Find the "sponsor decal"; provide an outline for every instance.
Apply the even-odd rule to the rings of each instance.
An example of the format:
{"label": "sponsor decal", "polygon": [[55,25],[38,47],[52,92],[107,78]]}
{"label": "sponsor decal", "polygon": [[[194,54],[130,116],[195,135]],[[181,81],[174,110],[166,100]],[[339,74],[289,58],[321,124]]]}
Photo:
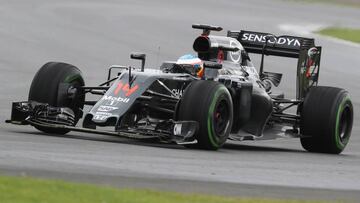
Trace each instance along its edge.
{"label": "sponsor decal", "polygon": [[314,59],[317,54],[319,54],[318,51],[319,50],[315,47],[313,47],[309,49],[308,52],[308,56],[312,59]]}
{"label": "sponsor decal", "polygon": [[110,106],[116,106],[119,102],[122,103],[127,103],[131,100],[128,98],[118,97],[110,96],[104,95],[106,96],[103,96],[102,100],[106,101],[105,105]]}
{"label": "sponsor decal", "polygon": [[[297,47],[300,47],[301,44],[299,39],[292,37],[281,37],[275,38],[277,37],[271,37],[268,41],[268,43],[282,45]],[[241,40],[244,41],[248,41],[261,43],[265,43],[267,34],[262,34],[248,33],[244,33],[242,36]]]}
{"label": "sponsor decal", "polygon": [[187,81],[188,81],[188,78],[186,77],[179,77],[175,76],[174,75],[173,80]]}
{"label": "sponsor decal", "polygon": [[125,84],[125,85],[120,81],[117,86],[114,92],[115,96],[116,95],[121,91],[124,92],[126,97],[127,97],[133,94],[139,87],[139,85],[137,84],[131,87],[130,88],[129,84]]}
{"label": "sponsor decal", "polygon": [[97,112],[94,114],[107,116],[111,116],[114,114],[103,112]]}
{"label": "sponsor decal", "polygon": [[101,121],[105,120],[113,115],[114,114],[103,112],[96,112],[94,116],[93,117],[94,120],[98,120]]}
{"label": "sponsor decal", "polygon": [[179,98],[182,97],[184,90],[180,89],[172,89],[171,91],[175,96]]}
{"label": "sponsor decal", "polygon": [[219,50],[217,56],[217,61],[218,63],[222,63],[224,59],[224,52],[221,50]]}
{"label": "sponsor decal", "polygon": [[174,130],[173,131],[174,135],[181,135],[182,125],[181,123],[179,124],[180,123],[174,125]]}
{"label": "sponsor decal", "polygon": [[109,116],[97,114],[95,114],[93,118],[94,120],[98,120],[102,121],[107,119]]}
{"label": "sponsor decal", "polygon": [[306,63],[305,72],[306,77],[309,78],[311,77],[311,73],[314,71],[315,65],[315,61],[316,57],[319,53],[318,54],[318,49],[315,47],[313,47],[309,49],[307,55],[308,53],[308,58]]}
{"label": "sponsor decal", "polygon": [[109,106],[105,106],[104,105],[100,106],[97,110],[97,111],[104,112],[108,112],[118,109],[118,107]]}

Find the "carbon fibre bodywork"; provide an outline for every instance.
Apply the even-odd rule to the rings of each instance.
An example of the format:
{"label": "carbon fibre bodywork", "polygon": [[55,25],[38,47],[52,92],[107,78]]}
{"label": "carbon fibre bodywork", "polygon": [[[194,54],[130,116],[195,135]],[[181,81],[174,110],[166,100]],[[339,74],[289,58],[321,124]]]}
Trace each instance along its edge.
{"label": "carbon fibre bodywork", "polygon": [[[186,87],[194,78],[187,74],[163,73],[162,71],[154,70],[147,70],[144,72],[133,72],[130,85],[128,82],[129,80],[129,73],[127,72],[122,73],[113,83],[112,85],[104,95],[92,108],[85,116],[85,122],[92,122],[96,125],[104,126],[111,125],[115,125],[123,115],[129,111],[134,104],[140,100],[146,100],[146,95],[151,91],[157,92],[165,95],[172,96],[178,94],[183,91]],[[162,83],[166,86],[164,88],[161,83]],[[180,98],[179,94],[178,98]]]}

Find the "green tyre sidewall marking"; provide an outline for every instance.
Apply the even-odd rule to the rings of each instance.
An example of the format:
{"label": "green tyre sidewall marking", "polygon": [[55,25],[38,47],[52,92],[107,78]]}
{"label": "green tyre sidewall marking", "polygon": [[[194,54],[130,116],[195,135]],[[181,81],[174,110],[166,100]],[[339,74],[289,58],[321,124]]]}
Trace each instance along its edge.
{"label": "green tyre sidewall marking", "polygon": [[339,128],[340,121],[340,117],[344,109],[344,104],[348,101],[350,101],[350,99],[348,96],[344,98],[339,106],[337,113],[336,119],[335,136],[335,142],[338,149],[344,149],[348,141],[349,137],[346,137],[344,141],[343,139],[343,143],[340,139]]}
{"label": "green tyre sidewall marking", "polygon": [[70,83],[76,80],[81,78],[81,75],[80,74],[76,74],[76,75],[67,76],[64,80],[65,83]]}
{"label": "green tyre sidewall marking", "polygon": [[214,136],[214,132],[215,132],[213,124],[213,115],[215,108],[215,106],[217,102],[217,100],[220,94],[227,91],[227,89],[223,86],[216,91],[213,97],[213,99],[210,106],[208,114],[208,123],[207,121],[208,135],[209,139],[213,147],[218,148],[219,146],[218,140],[217,137]]}

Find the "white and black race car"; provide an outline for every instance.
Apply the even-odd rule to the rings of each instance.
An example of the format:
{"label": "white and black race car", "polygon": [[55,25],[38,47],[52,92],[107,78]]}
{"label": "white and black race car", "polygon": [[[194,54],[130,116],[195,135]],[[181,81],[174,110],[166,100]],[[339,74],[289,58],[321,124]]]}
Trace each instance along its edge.
{"label": "white and black race car", "polygon": [[[347,91],[341,88],[317,86],[319,75],[321,47],[315,45],[313,39],[290,36],[276,36],[266,33],[247,31],[228,31],[227,36],[215,36],[210,34],[211,31],[222,31],[221,27],[205,25],[192,25],[193,28],[203,30],[202,34],[194,40],[193,49],[197,53],[196,57],[182,57],[180,61],[163,63],[159,70],[145,68],[145,54],[131,54],[131,58],[141,60],[141,69],[127,66],[110,66],[108,74],[108,79],[98,86],[92,87],[86,86],[80,70],[76,67],[67,63],[52,62],[46,63],[36,74],[31,84],[28,101],[13,103],[10,123],[25,125],[30,124],[39,130],[47,133],[64,134],[70,131],[77,131],[111,135],[139,139],[154,139],[164,142],[181,144],[188,147],[217,150],[229,139],[238,141],[249,140],[273,139],[279,137],[293,137],[300,138],[302,146],[308,151],[338,154],[342,152],[349,141],[353,119],[353,107]],[[283,74],[264,71],[264,55],[269,55],[298,58],[296,99],[288,99],[282,94],[272,94],[272,86],[278,87]],[[251,62],[248,52],[261,54],[261,65],[258,72]],[[97,101],[86,100],[88,94],[101,95]],[[112,131],[104,130],[103,126],[114,126]],[[92,107],[89,111],[84,112],[84,105]],[[116,77],[111,77],[113,70],[118,70]],[[76,125],[82,119],[82,127]]]}

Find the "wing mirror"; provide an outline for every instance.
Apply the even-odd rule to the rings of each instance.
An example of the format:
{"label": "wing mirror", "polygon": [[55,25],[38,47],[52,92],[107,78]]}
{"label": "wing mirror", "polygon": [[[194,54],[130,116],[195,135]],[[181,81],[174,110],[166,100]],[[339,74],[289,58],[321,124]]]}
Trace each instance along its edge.
{"label": "wing mirror", "polygon": [[205,70],[206,68],[213,69],[222,69],[222,64],[213,62],[204,62],[203,67],[204,65]]}
{"label": "wing mirror", "polygon": [[146,54],[142,53],[131,53],[130,58],[133,59],[137,60],[141,60],[141,70],[143,73],[144,69],[146,57]]}

